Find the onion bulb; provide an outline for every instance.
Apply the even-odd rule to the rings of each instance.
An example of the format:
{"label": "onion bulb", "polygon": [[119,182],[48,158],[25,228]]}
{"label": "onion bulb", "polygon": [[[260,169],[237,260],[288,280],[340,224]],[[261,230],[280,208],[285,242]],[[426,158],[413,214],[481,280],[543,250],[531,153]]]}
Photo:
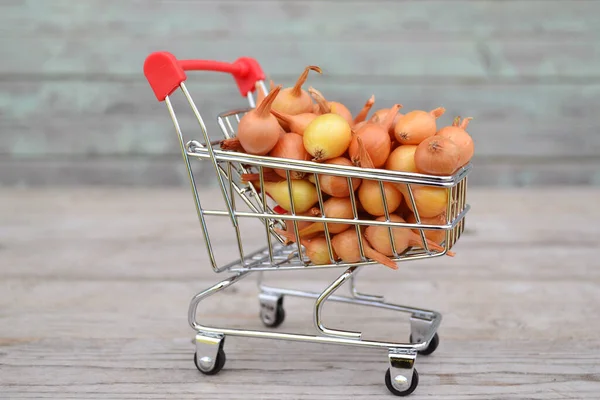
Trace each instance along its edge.
{"label": "onion bulb", "polygon": [[418,145],[426,138],[434,135],[437,130],[436,123],[436,119],[445,113],[443,106],[429,112],[418,110],[412,111],[399,118],[394,128],[395,139],[401,144],[409,144]]}
{"label": "onion bulb", "polygon": [[[275,146],[269,154],[269,156],[297,160],[302,160],[306,161],[310,159],[310,155],[306,151],[303,144],[302,136],[295,133],[283,133]],[[291,179],[302,179],[305,177],[306,173],[298,171],[290,171],[290,175]],[[275,169],[274,172],[283,178],[287,178],[285,169]]]}
{"label": "onion bulb", "polygon": [[[321,191],[333,197],[346,197],[350,195],[350,190],[347,178],[345,177],[333,175],[320,174],[318,177]],[[333,164],[347,166],[353,166],[352,162],[348,159],[343,157],[338,157],[324,161],[324,164]],[[361,178],[351,178],[352,187],[355,192],[360,187],[361,183]],[[309,176],[309,181],[314,182],[314,173]]]}
{"label": "onion bulb", "polygon": [[464,118],[461,124],[460,117],[456,117],[451,127],[450,126],[441,128],[436,134],[438,136],[446,137],[454,142],[459,148],[460,155],[458,165],[459,168],[467,164],[473,156],[474,152],[474,144],[472,138],[466,131],[467,126],[472,118]]}
{"label": "onion bulb", "polygon": [[[330,218],[351,219],[353,218],[353,214],[351,202],[349,198],[333,198],[333,197],[324,202],[323,206],[324,216]],[[320,232],[325,231],[325,224],[320,222],[314,222],[298,231],[298,233],[301,239],[309,235]],[[335,223],[328,222],[327,227],[329,233],[334,234],[342,232],[349,228],[351,224]],[[292,227],[292,230],[278,232],[288,239],[290,241],[295,241],[295,233]]]}
{"label": "onion bulb", "polygon": [[[325,237],[321,235],[310,239],[301,239],[301,243],[305,248],[305,252],[306,256],[310,259],[313,264],[318,265],[330,264],[331,262],[328,249],[327,241]],[[339,258],[336,253],[332,247],[333,259],[334,262]]]}
{"label": "onion bulb", "polygon": [[418,145],[414,155],[414,162],[417,169],[422,173],[436,175],[450,175],[459,167],[460,153],[460,148],[449,138],[437,135],[433,135],[425,139]]}
{"label": "onion bulb", "polygon": [[386,116],[385,120],[378,123],[373,122],[369,122],[360,127],[354,134],[348,150],[352,161],[356,165],[361,165],[359,148],[357,139],[360,137],[362,139],[364,146],[370,157],[374,167],[378,168],[384,165],[391,151],[391,142],[388,130],[391,125],[396,114],[402,106],[397,103]]}
{"label": "onion bulb", "polygon": [[[383,121],[390,110],[389,108],[384,108],[376,111],[369,120],[371,122],[379,122]],[[394,119],[392,124],[388,130],[391,139],[394,140],[395,136],[394,135],[394,129],[398,121],[403,115],[404,114],[398,113],[397,113]]]}
{"label": "onion bulb", "polygon": [[[437,244],[441,244],[445,240],[446,234],[446,230],[423,229],[423,232],[426,238],[433,242]],[[446,213],[445,212],[433,217],[420,217],[421,224],[434,225],[439,225],[441,226],[447,224],[446,217]],[[406,219],[407,223],[415,224],[417,223],[415,215],[412,212]],[[420,229],[413,229],[413,232],[420,236]]]}
{"label": "onion bulb", "polygon": [[[271,182],[279,182],[284,179],[272,169],[264,168],[263,173],[263,180]],[[244,173],[241,177],[243,183],[255,181],[260,181],[260,173]]]}
{"label": "onion bulb", "polygon": [[283,113],[277,111],[272,109],[271,112],[280,122],[287,124],[288,130],[299,135],[303,135],[307,125],[311,122],[316,118],[317,114],[311,113],[303,113],[295,115],[291,115]]}
{"label": "onion bulb", "polygon": [[[411,185],[413,195],[419,216],[422,217],[433,217],[442,213],[447,210],[448,194],[448,189],[439,187],[427,186],[421,186]],[[401,192],[409,209],[414,213],[415,211],[410,200],[410,196],[406,184],[396,184],[396,188]]]}
{"label": "onion bulb", "polygon": [[321,114],[332,113],[342,116],[352,127],[353,123],[353,118],[351,112],[341,103],[333,101],[327,101],[324,97],[321,92],[311,87],[307,90],[316,102],[318,106],[318,110],[317,114]]}
{"label": "onion bulb", "polygon": [[[380,216],[385,215],[384,205],[379,182],[371,180],[366,180],[364,179],[358,191],[358,196],[362,206],[366,212],[374,216]],[[385,198],[387,205],[388,213],[394,212],[400,205],[403,197],[400,191],[396,189],[392,183],[388,182],[383,183]]]}
{"label": "onion bulb", "polygon": [[372,95],[362,108],[354,119],[353,124],[355,127],[357,123],[365,122],[367,116],[373,106],[375,102],[375,97],[376,96]]}
{"label": "onion bulb", "polygon": [[350,143],[352,136],[350,125],[344,118],[337,114],[327,113],[316,117],[306,128],[304,132],[303,139],[304,146],[308,152],[314,157],[312,161],[322,161],[338,157],[345,153]]}
{"label": "onion bulb", "polygon": [[418,171],[415,165],[414,156],[417,146],[415,145],[400,145],[395,149],[391,152],[386,162],[385,168],[388,170],[399,171],[404,172],[417,173]]}
{"label": "onion bulb", "polygon": [[[301,88],[308,76],[309,71],[315,71],[321,74],[322,72],[318,66],[307,66],[299,77],[296,83],[293,87],[289,87],[282,90],[281,91],[273,103],[272,109],[290,115],[295,115],[303,113],[308,113],[312,112],[313,106],[312,100],[309,94]],[[288,130],[288,126],[284,121],[280,121],[281,125],[284,129]]]}
{"label": "onion bulb", "polygon": [[245,151],[250,154],[259,155],[265,155],[271,151],[278,141],[280,136],[281,128],[276,118],[270,112],[271,107],[274,100],[280,91],[282,85],[279,85],[269,93],[257,108],[251,110],[242,117],[238,125],[237,139]]}
{"label": "onion bulb", "polygon": [[[350,229],[334,236],[331,240],[332,246],[339,258],[345,262],[352,263],[362,262],[356,229]],[[392,269],[398,269],[397,265],[387,257],[372,248],[366,240],[362,240],[364,253],[366,257],[374,260]]]}
{"label": "onion bulb", "polygon": [[[294,204],[296,213],[302,213],[307,211],[318,202],[318,196],[315,186],[306,180],[291,180],[292,192],[292,197]],[[279,182],[264,182],[264,188],[268,195],[280,206],[287,211],[291,211],[291,203],[290,194],[288,190],[288,180],[284,180]]]}
{"label": "onion bulb", "polygon": [[[371,225],[366,228],[365,233],[365,237],[373,248],[382,254],[390,257],[394,255],[388,227]],[[416,234],[409,228],[391,228],[393,241],[395,249],[398,254],[402,253],[410,247],[424,247],[420,235]],[[440,252],[445,250],[440,245],[426,238],[427,244],[429,248]],[[403,218],[392,214],[389,221],[402,223],[406,222]],[[380,217],[375,220],[382,222],[386,221],[386,217]],[[449,257],[455,253],[448,252]]]}
{"label": "onion bulb", "polygon": [[[297,215],[314,217],[322,215],[318,207],[311,207],[307,212],[297,213]],[[297,225],[299,231],[303,229],[312,224],[312,222],[308,221],[296,221]],[[290,232],[294,232],[294,227],[293,220],[285,220],[286,231]],[[306,238],[310,235],[305,235]]]}

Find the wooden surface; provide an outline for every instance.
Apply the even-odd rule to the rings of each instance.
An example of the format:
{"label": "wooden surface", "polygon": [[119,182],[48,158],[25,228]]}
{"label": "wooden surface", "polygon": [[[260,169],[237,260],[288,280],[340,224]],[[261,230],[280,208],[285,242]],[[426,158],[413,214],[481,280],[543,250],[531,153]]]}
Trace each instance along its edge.
{"label": "wooden surface", "polygon": [[[188,190],[114,189],[82,188],[78,189],[2,189],[0,199],[0,398],[98,398],[307,399],[392,398],[382,382],[387,363],[385,351],[228,337],[226,341],[227,364],[221,373],[212,377],[201,376],[193,365],[192,331],[187,324],[187,305],[193,294],[226,277],[211,272]],[[467,230],[455,248],[457,257],[401,264],[397,272],[377,266],[361,273],[360,290],[384,294],[389,301],[442,311],[441,345],[433,355],[416,359],[421,381],[412,399],[597,399],[600,392],[600,347],[598,318],[600,311],[600,265],[596,254],[600,243],[599,213],[600,191],[588,188],[552,189],[471,189],[468,199],[473,208],[467,218]],[[212,325],[260,329],[256,285],[250,278],[202,304],[202,321]],[[409,333],[406,316],[390,312],[333,304],[325,307],[325,322],[331,326],[363,331],[368,338],[404,341]],[[342,270],[290,272],[266,275],[269,283],[291,288],[322,289]],[[278,330],[312,334],[311,303],[305,300],[286,298],[287,319]],[[225,220],[215,220],[216,253],[227,260],[236,249]],[[211,207],[219,203],[219,194],[211,189],[201,193]],[[261,245],[262,236],[250,235],[249,245]]]}
{"label": "wooden surface", "polygon": [[[496,0],[452,0],[424,1],[378,0],[282,1],[200,0],[81,1],[12,0],[0,2],[0,18],[3,28],[0,43],[4,56],[0,69],[0,185],[104,184],[180,185],[185,178],[177,157],[178,147],[166,109],[154,99],[142,73],[143,60],[151,51],[168,50],[181,58],[202,58],[232,61],[243,54],[257,58],[274,81],[291,86],[305,65],[316,64],[323,68],[324,76],[310,76],[308,84],[317,87],[329,98],[345,102],[355,113],[372,93],[376,95],[376,106],[387,107],[399,101],[406,111],[444,106],[448,111],[439,124],[450,124],[454,115],[474,116],[470,131],[476,142],[474,185],[513,186],[536,184],[600,184],[600,123],[595,106],[600,99],[600,2],[593,0],[504,1]],[[215,122],[217,113],[245,105],[229,76],[190,73],[190,87],[214,138],[219,134]],[[201,136],[185,104],[177,102],[186,136],[191,139]]]}

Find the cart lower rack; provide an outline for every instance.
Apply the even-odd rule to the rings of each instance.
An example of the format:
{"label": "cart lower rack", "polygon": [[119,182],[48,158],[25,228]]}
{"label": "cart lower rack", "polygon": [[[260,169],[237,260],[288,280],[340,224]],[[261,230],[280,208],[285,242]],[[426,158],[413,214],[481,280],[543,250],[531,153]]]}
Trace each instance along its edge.
{"label": "cart lower rack", "polygon": [[[416,389],[420,378],[414,365],[418,354],[427,355],[435,351],[439,342],[437,331],[442,317],[438,312],[388,303],[380,296],[360,293],[355,286],[358,271],[378,263],[365,256],[365,244],[362,229],[367,226],[387,227],[393,254],[391,261],[400,262],[446,256],[464,230],[464,218],[469,209],[466,199],[467,176],[471,168],[470,163],[451,176],[438,176],[337,165],[253,155],[220,149],[220,141],[212,142],[201,115],[184,82],[187,78],[185,71],[196,70],[227,72],[233,75],[242,96],[247,97],[250,108],[230,111],[218,116],[218,124],[222,132],[221,140],[235,137],[237,125],[246,112],[255,107],[253,92],[257,84],[266,94],[265,77],[258,63],[250,58],[241,58],[232,63],[197,60],[178,60],[170,53],[158,52],[148,55],[144,65],[144,73],[158,100],[165,102],[175,127],[210,261],[215,272],[228,272],[230,276],[194,296],[191,301],[188,314],[189,323],[196,332],[194,362],[199,371],[207,375],[216,374],[224,367],[226,358],[223,346],[226,336],[239,336],[387,349],[389,367],[385,375],[386,387],[395,395],[406,396]],[[204,326],[198,320],[198,307],[202,300],[231,286],[252,273],[258,275],[260,316],[266,327],[277,328],[285,319],[283,300],[286,295],[314,300],[313,319],[317,334],[313,335]],[[327,301],[382,308],[409,314],[411,328],[407,342],[387,342],[364,340],[361,333],[324,326],[321,310]],[[323,290],[313,292],[272,287],[262,283],[262,274],[266,271],[299,270],[315,270],[321,268],[343,268],[344,272]],[[319,177],[325,175],[343,177],[348,183],[353,218],[334,218],[325,214],[325,197],[321,191]],[[289,244],[280,230],[292,229],[295,236],[300,238],[298,224],[307,222],[322,223],[330,261],[314,264],[307,256],[305,246],[299,241]],[[222,209],[210,209],[202,205],[192,166],[194,160],[212,163],[222,195]],[[414,193],[421,187],[434,187],[446,193],[446,223],[441,225],[426,224],[421,221],[418,200]],[[239,259],[220,264],[214,251],[208,218],[230,219]],[[354,179],[375,181],[383,202],[383,219],[371,220],[362,217],[353,188]],[[355,231],[361,259],[344,263],[336,258],[328,228],[333,224],[348,224],[350,231]],[[318,212],[313,214],[302,213],[294,202],[292,172],[312,176],[318,197]],[[171,98],[177,88],[181,91],[202,131],[202,140],[185,141]],[[267,167],[285,171],[290,205],[284,214],[267,194],[265,174]],[[392,221],[390,208],[385,195],[385,184],[402,185],[405,202],[414,213],[416,223]],[[264,231],[266,246],[249,251],[243,226],[246,221],[259,221]],[[422,245],[396,250],[392,228],[418,229]],[[425,237],[425,230],[441,230],[445,232],[444,248],[431,249]],[[349,296],[333,295],[346,282],[350,290]],[[243,179],[246,173],[259,177],[252,183]],[[257,233],[254,228],[250,234],[255,237]]]}

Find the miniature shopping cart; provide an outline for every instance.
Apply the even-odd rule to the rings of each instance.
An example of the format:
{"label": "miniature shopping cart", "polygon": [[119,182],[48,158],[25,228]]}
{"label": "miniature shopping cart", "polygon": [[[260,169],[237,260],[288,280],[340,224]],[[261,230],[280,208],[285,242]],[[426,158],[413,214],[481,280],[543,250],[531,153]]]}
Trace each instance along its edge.
{"label": "miniature shopping cart", "polygon": [[[233,75],[242,96],[247,97],[249,108],[226,112],[218,116],[217,122],[222,131],[221,140],[235,137],[237,124],[246,112],[255,107],[253,93],[257,84],[266,93],[264,74],[256,61],[250,58],[241,58],[232,63],[196,60],[178,60],[168,52],[157,52],[149,55],[144,63],[144,73],[158,100],[164,101],[175,126],[212,268],[217,273],[226,272],[231,274],[228,278],[197,294],[191,300],[188,316],[190,325],[196,332],[194,361],[198,370],[207,375],[217,374],[225,365],[224,340],[227,335],[388,349],[389,367],[385,375],[386,386],[395,395],[404,396],[413,392],[418,384],[418,374],[414,366],[418,354],[429,355],[437,348],[439,341],[437,330],[442,317],[438,312],[387,303],[380,297],[357,292],[355,279],[359,269],[378,264],[364,256],[362,226],[375,225],[387,227],[391,237],[392,228],[419,229],[423,246],[409,248],[401,253],[394,251],[393,262],[433,258],[445,255],[457,241],[464,229],[464,217],[470,208],[466,203],[467,176],[471,168],[470,163],[451,176],[435,176],[286,159],[222,150],[218,140],[212,142],[200,113],[185,84],[186,71],[196,70],[225,72]],[[283,304],[284,296],[296,296],[315,300],[313,315],[317,335],[208,327],[197,321],[197,308],[202,300],[233,285],[253,272],[257,273],[260,291],[259,298],[261,319],[267,327],[275,328],[283,322],[285,315]],[[408,342],[397,343],[363,340],[360,333],[326,327],[323,323],[321,313],[326,300],[398,311],[410,314],[410,336]],[[298,238],[298,222],[349,223],[356,232],[362,261],[353,263],[345,263],[334,259],[327,223],[323,224],[331,263],[316,266],[307,258],[304,246],[298,241],[289,244],[277,231],[291,225]],[[409,195],[404,198],[413,207],[416,223],[391,222],[388,207],[384,201],[386,222],[362,219],[352,187],[354,178],[377,181],[384,200],[384,183],[405,184]],[[262,283],[262,271],[315,270],[325,268],[343,268],[344,272],[320,293],[269,287]],[[324,197],[319,186],[318,175],[332,175],[347,178],[354,218],[331,218],[324,214]],[[417,186],[432,186],[447,190],[446,225],[429,225],[421,222],[413,191]],[[319,215],[308,216],[295,212],[290,175],[293,171],[313,175],[318,195]],[[222,195],[221,209],[210,209],[203,207],[193,172],[192,160],[211,163]],[[218,263],[208,218],[228,218],[236,238],[231,246],[240,256],[237,260],[222,264]],[[284,214],[264,190],[266,168],[284,169],[286,173],[292,210]],[[180,89],[189,104],[202,132],[200,140],[185,141],[171,98],[176,89]],[[260,231],[253,230],[250,237],[255,243],[257,234],[265,237],[260,248],[249,251],[247,245],[248,237],[240,227],[241,223],[248,220],[259,221]],[[428,248],[424,229],[445,230],[442,252]],[[350,296],[332,295],[347,281],[350,289]],[[242,179],[242,175],[251,173],[260,178],[254,184]]]}

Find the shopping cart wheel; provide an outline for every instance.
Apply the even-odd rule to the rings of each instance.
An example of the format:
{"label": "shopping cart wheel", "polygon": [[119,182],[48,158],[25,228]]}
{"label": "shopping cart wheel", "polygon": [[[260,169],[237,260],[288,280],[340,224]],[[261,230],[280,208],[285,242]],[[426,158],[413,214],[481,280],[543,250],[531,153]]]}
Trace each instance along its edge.
{"label": "shopping cart wheel", "polygon": [[264,325],[268,327],[278,327],[285,319],[285,311],[283,307],[283,296],[279,295],[275,295],[264,293],[259,294],[260,307],[260,311],[259,315]]}
{"label": "shopping cart wheel", "polygon": [[[417,352],[421,355],[429,355],[433,353],[437,348],[439,345],[439,334],[435,333],[427,348]],[[410,338],[410,342],[414,344],[412,334],[411,333]]]}
{"label": "shopping cart wheel", "polygon": [[393,394],[397,396],[405,396],[409,395],[414,392],[418,385],[419,381],[419,376],[417,370],[413,369],[412,379],[410,385],[407,389],[403,390],[399,390],[393,385],[391,375],[390,368],[388,368],[385,375],[385,383],[389,391]]}
{"label": "shopping cart wheel", "polygon": [[203,367],[202,362],[202,357],[199,362],[197,353],[194,354],[194,363],[199,371],[206,375],[212,375],[216,374],[221,371],[225,364],[226,360],[226,356],[224,351],[221,347],[218,351],[216,359],[211,369],[207,369]]}

